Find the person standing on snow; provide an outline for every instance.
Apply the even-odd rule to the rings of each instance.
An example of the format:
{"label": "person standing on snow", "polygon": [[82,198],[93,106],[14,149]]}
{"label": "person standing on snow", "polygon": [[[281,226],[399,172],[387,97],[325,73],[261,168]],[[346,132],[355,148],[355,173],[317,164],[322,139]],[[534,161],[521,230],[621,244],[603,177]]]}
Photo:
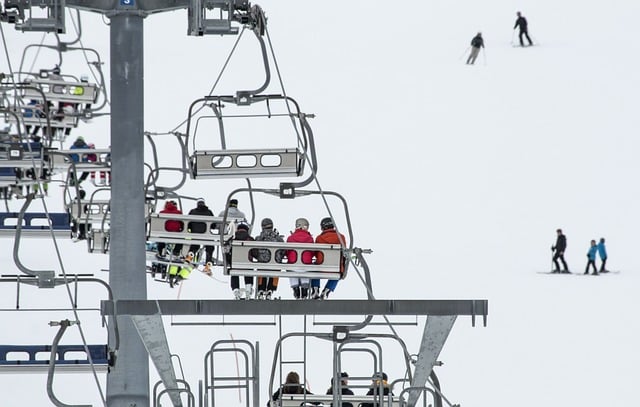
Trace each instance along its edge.
{"label": "person standing on snow", "polygon": [[484,43],[481,32],[478,32],[476,36],[471,40],[471,52],[465,64],[469,64],[473,65],[475,62],[479,54],[481,48],[484,48]]}
{"label": "person standing on snow", "polygon": [[523,36],[526,37],[530,47],[534,44],[528,34],[528,24],[526,19],[518,10],[517,15],[517,19],[513,28],[519,28],[519,38],[520,44],[523,48],[524,46]]}
{"label": "person standing on snow", "polygon": [[608,257],[605,245],[605,239],[601,238],[597,246],[599,256],[601,260],[601,266],[599,272],[602,273],[606,273],[609,271],[605,269],[606,265],[606,262]]}
{"label": "person standing on snow", "polygon": [[591,240],[590,245],[590,247],[587,254],[588,262],[586,266],[584,274],[589,274],[589,267],[592,266],[593,270],[592,274],[594,275],[598,275],[599,274],[596,268],[595,262],[596,258],[596,255],[598,248],[596,245],[596,241],[595,240]]}
{"label": "person standing on snow", "polygon": [[[552,246],[552,251],[554,251],[553,262],[556,268],[551,272],[556,273],[570,273],[568,267],[564,258],[564,253],[566,249],[567,245],[566,238],[561,229],[557,229],[557,237],[556,242],[554,246]],[[560,270],[560,266],[558,262],[558,258],[562,262],[563,266],[563,270]]]}

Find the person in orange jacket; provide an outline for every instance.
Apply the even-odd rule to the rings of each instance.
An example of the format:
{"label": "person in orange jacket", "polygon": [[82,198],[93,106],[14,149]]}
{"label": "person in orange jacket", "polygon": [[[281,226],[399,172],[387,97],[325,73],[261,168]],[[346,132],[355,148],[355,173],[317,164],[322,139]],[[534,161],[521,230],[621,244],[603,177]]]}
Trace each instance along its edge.
{"label": "person in orange jacket", "polygon": [[[321,219],[320,226],[322,231],[321,234],[316,237],[315,242],[325,244],[338,244],[344,247],[346,244],[346,240],[344,235],[336,231],[333,220],[329,217]],[[328,280],[325,285],[324,289],[320,292],[320,279],[311,279],[312,297],[314,299],[324,299],[328,298],[329,294],[334,291],[338,283],[338,280]],[[321,265],[324,260],[324,254],[319,250],[316,254],[316,263]],[[340,274],[343,275],[346,263],[346,259],[343,255],[340,264]]]}

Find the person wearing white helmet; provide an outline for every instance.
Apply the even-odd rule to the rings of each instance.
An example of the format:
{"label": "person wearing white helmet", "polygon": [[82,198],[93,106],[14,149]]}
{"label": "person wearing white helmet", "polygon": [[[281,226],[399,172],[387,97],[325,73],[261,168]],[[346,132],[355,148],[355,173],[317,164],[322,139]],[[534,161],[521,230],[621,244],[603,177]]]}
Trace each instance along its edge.
{"label": "person wearing white helmet", "polygon": [[[287,243],[314,243],[314,238],[308,230],[309,226],[309,221],[305,218],[298,218],[295,223],[295,230],[287,239]],[[299,299],[303,299],[308,298],[310,280],[307,278],[290,278],[290,283],[294,294],[294,298]],[[312,264],[313,260],[313,251],[306,250],[302,252],[300,261],[304,264]],[[288,263],[297,263],[297,252],[294,250],[288,250],[287,255]]]}

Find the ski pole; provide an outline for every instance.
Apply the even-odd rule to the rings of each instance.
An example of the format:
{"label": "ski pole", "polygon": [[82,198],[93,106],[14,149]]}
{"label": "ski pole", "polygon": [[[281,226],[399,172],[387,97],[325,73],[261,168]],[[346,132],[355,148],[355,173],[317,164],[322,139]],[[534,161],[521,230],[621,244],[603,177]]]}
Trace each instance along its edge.
{"label": "ski pole", "polygon": [[485,49],[486,48],[482,47],[482,51],[484,66],[488,65],[487,64],[486,59],[486,54]]}
{"label": "ski pole", "polygon": [[512,32],[511,42],[510,42],[512,46],[515,45],[514,43],[515,29],[513,29]]}
{"label": "ski pole", "polygon": [[470,46],[468,46],[465,50],[460,56],[458,59],[460,59],[465,55],[466,55],[468,51],[470,48]]}

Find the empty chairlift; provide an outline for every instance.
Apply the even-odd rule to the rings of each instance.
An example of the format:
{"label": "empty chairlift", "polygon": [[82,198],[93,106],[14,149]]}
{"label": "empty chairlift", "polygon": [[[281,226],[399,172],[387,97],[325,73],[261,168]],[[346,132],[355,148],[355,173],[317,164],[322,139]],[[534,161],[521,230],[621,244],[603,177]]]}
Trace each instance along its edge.
{"label": "empty chairlift", "polygon": [[[222,148],[213,150],[197,149],[190,154],[190,172],[193,179],[210,178],[245,178],[268,177],[297,177],[303,175],[306,153],[313,150],[313,141],[306,115],[300,112],[297,103],[291,98],[275,95],[257,95],[250,98],[248,102],[235,96],[211,96],[196,100],[190,107],[187,134],[195,128],[200,128],[200,133],[207,127],[201,123],[197,126],[192,125],[192,121],[200,120],[208,117],[197,117],[194,108],[198,103],[208,103],[214,112],[214,116],[207,116],[216,120],[216,127]],[[297,144],[293,147],[244,149],[227,149],[227,139],[234,142],[237,138],[249,136],[245,134],[238,134],[239,130],[231,131],[227,123],[236,118],[244,119],[246,123],[254,119],[257,125],[253,128],[251,136],[267,143],[270,137],[279,140],[286,138]],[[275,112],[276,104],[281,110],[284,103],[289,103],[295,112],[289,113],[286,109],[280,113]],[[280,128],[270,129],[268,125],[279,118]],[[200,137],[194,132],[193,137],[194,145],[200,142]],[[256,120],[262,120],[259,125]]]}

